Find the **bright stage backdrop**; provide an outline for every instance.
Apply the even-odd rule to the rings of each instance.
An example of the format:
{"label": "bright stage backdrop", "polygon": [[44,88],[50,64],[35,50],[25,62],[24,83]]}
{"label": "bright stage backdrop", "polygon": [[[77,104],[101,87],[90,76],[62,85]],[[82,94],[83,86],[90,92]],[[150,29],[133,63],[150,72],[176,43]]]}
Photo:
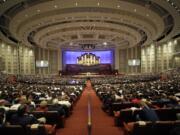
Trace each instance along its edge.
{"label": "bright stage backdrop", "polygon": [[63,66],[65,66],[67,64],[77,64],[77,57],[78,57],[85,53],[92,53],[99,57],[100,57],[100,64],[111,64],[113,67],[114,61],[114,51],[112,50],[96,51],[70,51],[64,50],[63,53]]}

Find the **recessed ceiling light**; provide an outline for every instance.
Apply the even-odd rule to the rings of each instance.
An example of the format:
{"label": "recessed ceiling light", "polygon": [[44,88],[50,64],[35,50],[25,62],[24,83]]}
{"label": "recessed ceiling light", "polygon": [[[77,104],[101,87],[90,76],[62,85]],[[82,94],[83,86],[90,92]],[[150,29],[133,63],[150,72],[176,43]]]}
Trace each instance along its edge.
{"label": "recessed ceiling light", "polygon": [[177,44],[177,40],[174,40],[174,44]]}
{"label": "recessed ceiling light", "polygon": [[40,9],[38,9],[37,12],[40,12]]}
{"label": "recessed ceiling light", "polygon": [[55,5],[54,4],[54,8],[57,8],[59,6]]}
{"label": "recessed ceiling light", "polygon": [[107,45],[107,42],[103,42],[103,45]]}
{"label": "recessed ceiling light", "polygon": [[78,3],[76,1],[75,5],[78,6]]}
{"label": "recessed ceiling light", "polygon": [[70,42],[71,47],[73,44],[73,42]]}
{"label": "recessed ceiling light", "polygon": [[134,13],[135,12],[138,10],[134,9]]}
{"label": "recessed ceiling light", "polygon": [[146,14],[147,18],[149,15],[150,14]]}
{"label": "recessed ceiling light", "polygon": [[100,4],[98,1],[97,5],[99,6]]}
{"label": "recessed ceiling light", "polygon": [[117,5],[117,8],[120,8],[120,5]]}

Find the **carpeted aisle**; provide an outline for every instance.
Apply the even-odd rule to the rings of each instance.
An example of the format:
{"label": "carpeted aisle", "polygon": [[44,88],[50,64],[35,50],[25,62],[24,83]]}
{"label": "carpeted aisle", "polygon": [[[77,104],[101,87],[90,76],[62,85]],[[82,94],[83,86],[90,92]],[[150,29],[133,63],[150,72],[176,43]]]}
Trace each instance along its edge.
{"label": "carpeted aisle", "polygon": [[87,110],[88,94],[87,89],[85,89],[82,94],[79,100],[73,110],[73,111],[72,115],[68,117],[65,123],[65,127],[61,129],[58,130],[56,134],[57,135],[87,135]]}
{"label": "carpeted aisle", "polygon": [[93,90],[91,86],[91,84],[88,80],[87,85],[87,86],[82,94],[81,98],[79,100],[74,108],[73,113],[66,121],[65,126],[65,128],[61,129],[58,130],[56,135],[88,135],[87,130],[87,107],[89,95],[91,100],[92,114],[92,135],[111,135],[109,134],[116,135],[123,135],[123,134],[122,130],[114,126],[114,122],[113,117],[108,116],[105,112],[102,111],[101,106],[101,102],[94,91]]}

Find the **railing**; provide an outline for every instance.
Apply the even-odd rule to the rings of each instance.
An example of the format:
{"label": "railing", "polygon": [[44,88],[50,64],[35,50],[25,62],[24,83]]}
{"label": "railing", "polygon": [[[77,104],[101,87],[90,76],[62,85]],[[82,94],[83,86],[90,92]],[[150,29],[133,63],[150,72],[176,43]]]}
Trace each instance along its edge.
{"label": "railing", "polygon": [[89,94],[88,99],[88,121],[87,125],[88,131],[88,135],[91,135],[92,125],[92,116],[91,103],[91,98]]}

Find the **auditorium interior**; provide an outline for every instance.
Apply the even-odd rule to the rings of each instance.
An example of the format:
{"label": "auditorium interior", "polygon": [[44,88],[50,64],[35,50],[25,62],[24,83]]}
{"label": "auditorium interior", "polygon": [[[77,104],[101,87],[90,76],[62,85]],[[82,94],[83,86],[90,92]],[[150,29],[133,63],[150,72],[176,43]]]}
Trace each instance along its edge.
{"label": "auditorium interior", "polygon": [[180,0],[0,0],[0,134],[5,135],[113,135],[180,135]]}

